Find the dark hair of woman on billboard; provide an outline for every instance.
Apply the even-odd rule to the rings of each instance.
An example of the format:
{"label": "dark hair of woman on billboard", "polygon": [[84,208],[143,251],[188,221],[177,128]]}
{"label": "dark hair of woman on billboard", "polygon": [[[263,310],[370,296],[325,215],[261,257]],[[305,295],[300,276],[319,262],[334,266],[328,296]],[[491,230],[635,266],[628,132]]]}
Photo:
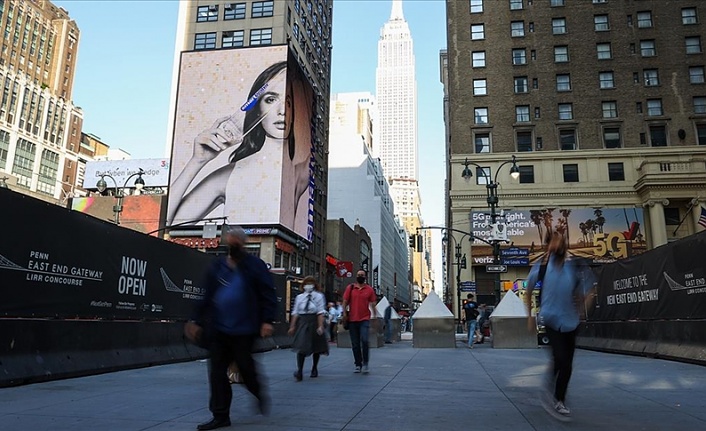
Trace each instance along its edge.
{"label": "dark hair of woman on billboard", "polygon": [[[242,125],[238,124],[237,113],[217,120],[211,128],[204,131],[194,139],[194,154],[171,186],[169,196],[170,203],[167,221],[171,225],[176,219],[185,220],[200,220],[225,201],[228,178],[236,163],[260,151],[268,138],[286,141],[290,160],[295,156],[295,141],[293,129],[294,109],[292,84],[286,80],[287,62],[281,61],[271,65],[261,72],[253,83],[248,95],[245,107],[249,104],[253,105],[246,109]],[[194,183],[200,172],[209,162],[236,145],[225,164],[204,175]],[[280,82],[288,82],[284,94],[278,94],[276,86]],[[284,115],[279,114],[280,109]]]}

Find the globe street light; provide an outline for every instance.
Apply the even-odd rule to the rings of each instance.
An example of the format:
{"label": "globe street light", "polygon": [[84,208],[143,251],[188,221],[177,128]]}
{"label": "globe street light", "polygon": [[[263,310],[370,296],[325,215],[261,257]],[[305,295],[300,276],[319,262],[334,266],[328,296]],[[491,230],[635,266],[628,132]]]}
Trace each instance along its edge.
{"label": "globe street light", "polygon": [[113,210],[115,218],[115,222],[118,226],[120,223],[120,214],[122,211],[124,194],[123,190],[127,187],[128,181],[137,175],[134,185],[137,190],[142,190],[145,185],[144,179],[142,177],[146,172],[140,167],[138,172],[131,174],[133,175],[128,176],[123,185],[122,189],[118,189],[117,183],[114,177],[106,173],[100,174],[100,178],[96,184],[97,189],[101,194],[109,187],[105,179],[107,177],[111,179],[115,185],[115,191],[114,195],[117,199],[117,203],[113,206]]}
{"label": "globe street light", "polygon": [[[463,179],[468,181],[474,175],[468,165],[476,166],[478,174],[482,173],[486,180],[487,204],[490,209],[491,224],[491,237],[490,241],[493,248],[493,261],[495,265],[500,264],[500,243],[506,241],[506,239],[498,239],[492,232],[502,233],[506,238],[506,227],[504,222],[498,223],[499,214],[497,212],[497,208],[499,200],[497,193],[498,181],[497,183],[498,174],[503,166],[511,163],[510,174],[513,180],[518,180],[520,173],[516,158],[513,154],[511,160],[504,161],[496,170],[492,180],[490,174],[485,171],[487,170],[476,163],[469,161],[467,157],[464,162],[465,167],[461,175]],[[500,302],[500,273],[496,271],[495,290],[496,302]]]}

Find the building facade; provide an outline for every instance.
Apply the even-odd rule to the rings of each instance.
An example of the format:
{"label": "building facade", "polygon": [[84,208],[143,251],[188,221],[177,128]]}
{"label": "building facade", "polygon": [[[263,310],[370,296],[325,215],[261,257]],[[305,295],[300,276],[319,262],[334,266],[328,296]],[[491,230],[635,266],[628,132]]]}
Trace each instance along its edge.
{"label": "building facade", "polygon": [[[356,272],[360,269],[364,269],[368,274],[368,283],[372,285],[372,275],[370,271],[370,265],[372,261],[373,251],[371,240],[365,228],[358,224],[351,228],[344,219],[326,220],[326,259],[327,267],[324,287],[328,301],[341,301],[346,287],[355,281]],[[350,263],[350,273],[346,266]]]}
{"label": "building facade", "polygon": [[[332,0],[247,1],[235,2],[216,0],[192,0],[180,2],[175,55],[172,100],[166,154],[174,156],[172,145],[175,138],[175,127],[179,119],[177,108],[177,88],[185,82],[180,76],[183,54],[198,52],[206,59],[225,54],[224,50],[243,51],[258,49],[284,47],[288,57],[310,93],[308,106],[313,106],[309,127],[302,122],[302,127],[311,128],[311,158],[308,168],[313,173],[307,186],[310,200],[308,213],[303,216],[309,219],[309,232],[297,233],[290,227],[285,229],[275,221],[251,226],[251,250],[276,268],[281,268],[296,275],[311,274],[323,277],[324,263],[328,152],[328,105],[330,86],[330,73]],[[187,230],[181,232],[175,230],[169,231],[173,237],[200,235],[199,231]],[[293,78],[289,74],[292,67],[287,65],[288,80]],[[208,80],[210,86],[216,86],[220,83]],[[248,68],[248,61],[244,60],[243,67]],[[253,54],[253,60],[259,56]]]}
{"label": "building facade", "polygon": [[[504,210],[504,221],[515,250],[504,252],[507,273],[489,273],[486,265],[493,260],[483,242],[463,240],[464,250],[471,258],[467,269],[461,271],[461,281],[475,281],[479,295],[492,296],[500,287],[525,278],[532,262],[541,255],[543,235],[552,228],[568,235],[572,254],[598,264],[625,257],[701,230],[698,221],[706,196],[706,82],[705,78],[706,8],[692,1],[627,0],[549,1],[510,0],[506,1],[472,0],[468,2],[447,1],[448,51],[441,56],[445,86],[448,153],[447,226],[482,237],[488,235],[487,223],[489,183],[497,185],[498,211]],[[516,156],[520,182],[510,180],[509,173],[511,156]],[[457,288],[452,271],[447,271],[447,283]],[[446,268],[452,268],[451,253],[446,254]]]}
{"label": "building facade", "polygon": [[394,205],[380,161],[371,154],[374,136],[366,132],[373,129],[371,110],[375,100],[370,93],[341,93],[331,99],[330,134],[328,217],[332,219],[343,218],[347,224],[364,226],[369,234],[373,250],[370,271],[373,286],[379,295],[386,295],[391,302],[395,301],[403,308],[411,308],[413,295],[408,277],[409,261],[407,235],[400,221],[394,214]]}
{"label": "building facade", "polygon": [[0,85],[2,93],[0,101],[0,174],[10,188],[50,202],[64,204],[68,197],[83,193],[77,189],[79,151],[83,118],[82,110],[72,102],[72,93],[80,33],[78,27],[66,10],[46,1],[29,1],[7,0],[0,3],[0,29],[5,32],[1,40],[0,61]]}

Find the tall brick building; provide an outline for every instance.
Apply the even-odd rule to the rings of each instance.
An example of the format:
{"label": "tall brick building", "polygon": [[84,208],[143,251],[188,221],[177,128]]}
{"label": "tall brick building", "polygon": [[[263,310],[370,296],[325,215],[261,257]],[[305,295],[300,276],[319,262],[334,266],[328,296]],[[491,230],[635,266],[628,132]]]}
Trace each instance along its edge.
{"label": "tall brick building", "polygon": [[[448,161],[447,226],[483,236],[482,212],[488,212],[486,183],[497,178],[499,207],[512,215],[506,219],[511,243],[524,249],[500,277],[486,272],[483,244],[456,237],[471,258],[460,279],[476,281],[479,295],[488,295],[500,287],[526,277],[530,264],[540,256],[542,234],[550,228],[566,231],[575,257],[590,258],[594,264],[628,256],[704,229],[697,223],[706,201],[706,5],[688,0],[487,0],[451,1],[447,1],[448,47],[442,54],[442,81],[445,85]],[[458,295],[451,253],[447,253],[447,290]],[[520,172],[519,182],[509,179],[510,164],[498,170],[499,165],[516,155]]]}

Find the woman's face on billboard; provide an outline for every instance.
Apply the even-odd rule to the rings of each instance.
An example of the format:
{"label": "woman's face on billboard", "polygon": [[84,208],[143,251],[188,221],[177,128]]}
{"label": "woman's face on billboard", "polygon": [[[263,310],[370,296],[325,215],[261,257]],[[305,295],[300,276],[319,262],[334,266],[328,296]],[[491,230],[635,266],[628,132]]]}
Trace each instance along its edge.
{"label": "woman's face on billboard", "polygon": [[291,129],[291,111],[293,107],[291,98],[291,94],[287,94],[286,87],[286,74],[283,70],[275,76],[269,83],[267,90],[262,96],[258,105],[260,110],[259,115],[264,116],[261,124],[267,136],[277,139],[283,139],[289,136]]}

